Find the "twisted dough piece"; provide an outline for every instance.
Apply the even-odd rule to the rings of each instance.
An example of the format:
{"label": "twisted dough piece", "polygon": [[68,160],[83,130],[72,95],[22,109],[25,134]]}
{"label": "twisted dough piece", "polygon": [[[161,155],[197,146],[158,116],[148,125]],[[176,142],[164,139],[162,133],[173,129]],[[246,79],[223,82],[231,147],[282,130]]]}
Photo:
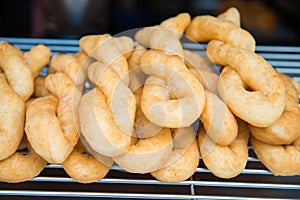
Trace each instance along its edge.
{"label": "twisted dough piece", "polygon": [[91,35],[85,36],[80,39],[79,44],[82,50],[89,56],[104,64],[109,65],[114,68],[118,74],[127,85],[129,81],[128,78],[128,64],[126,59],[130,56],[134,46],[134,44],[131,38],[123,36],[118,38],[112,37],[108,34],[102,35]]}
{"label": "twisted dough piece", "polygon": [[281,117],[270,126],[265,128],[260,128],[250,125],[249,124],[249,128],[253,136],[261,141],[269,144],[276,145],[291,144],[300,134],[300,111],[298,107],[298,94],[296,89],[293,84],[292,80],[290,78],[283,74],[278,73],[283,81],[285,85],[286,91],[286,100],[285,109]]}
{"label": "twisted dough piece", "polygon": [[202,114],[200,115],[200,119],[207,134],[211,140],[219,145],[226,146],[231,144],[235,139],[238,133],[238,125],[236,120],[234,116],[223,101],[216,95],[207,91],[206,92],[205,96],[206,98],[206,102]]}
{"label": "twisted dough piece", "polygon": [[23,155],[22,153],[18,152],[16,152],[11,156],[4,160],[0,161],[0,181],[5,182],[12,183],[16,183],[25,181],[30,180],[36,176],[43,170],[47,163],[47,162],[38,155],[32,148],[27,140],[25,138],[26,142],[25,143],[28,150],[28,154]]}
{"label": "twisted dough piece", "polygon": [[227,20],[233,23],[236,27],[240,27],[240,14],[238,10],[234,7],[232,7],[228,9],[224,12],[217,16],[218,19]]}
{"label": "twisted dough piece", "polygon": [[23,54],[24,58],[24,59],[27,63],[31,71],[33,77],[37,77],[40,72],[48,63],[50,58],[51,52],[51,50],[44,45],[40,45],[42,44],[34,46],[30,51],[28,51]]}
{"label": "twisted dough piece", "polygon": [[82,90],[85,79],[85,76],[80,64],[75,58],[67,54],[61,54],[63,53],[55,55],[52,59],[51,58],[49,69],[51,73],[58,72],[62,72],[68,76],[74,83],[79,90]]}
{"label": "twisted dough piece", "polygon": [[4,71],[10,86],[11,86],[16,93],[25,101],[29,99],[29,98],[33,92],[34,88],[33,76],[30,69],[29,68],[23,57],[23,53],[17,48],[10,44],[6,42],[0,42],[0,66]]}
{"label": "twisted dough piece", "polygon": [[133,173],[148,173],[159,169],[165,164],[169,157],[172,151],[173,146],[171,132],[169,128],[163,128],[160,132],[153,136],[148,138],[140,139],[135,143],[130,146],[127,152],[112,159],[121,167],[127,171]]}
{"label": "twisted dough piece", "polygon": [[222,146],[214,143],[210,138],[206,136],[205,130],[201,127],[199,128],[198,135],[198,141],[203,161],[207,168],[216,176],[222,178],[231,178],[235,177],[241,173],[245,167],[248,159],[248,145],[249,131],[246,123],[238,119],[238,127],[239,125],[238,135],[234,141],[230,145],[226,146]]}
{"label": "twisted dough piece", "polygon": [[131,137],[133,133],[134,119],[136,108],[136,102],[134,96],[131,91],[120,78],[117,73],[112,67],[107,67],[104,63],[96,62],[89,67],[89,73],[88,73],[90,81],[97,85],[98,87],[86,93],[82,98],[80,105],[80,120],[82,133],[87,141],[94,150],[99,153],[110,157],[117,156],[125,152],[129,148],[131,141]]}
{"label": "twisted dough piece", "polygon": [[141,108],[141,96],[143,91],[143,87],[138,88],[140,89],[135,90],[134,95],[135,95],[136,103],[135,123],[134,126],[134,136],[141,139],[151,137],[155,135],[160,132],[163,127],[162,127],[150,122],[146,117],[143,112]]}
{"label": "twisted dough piece", "polygon": [[296,175],[300,173],[300,135],[292,144],[283,146],[279,145],[273,145],[262,142],[256,139],[255,137],[251,136],[250,140],[254,151],[259,159],[274,175],[279,176],[291,176]]}
{"label": "twisted dough piece", "polygon": [[87,54],[81,51],[80,52],[76,52],[73,56],[80,64],[84,75],[84,80],[86,81],[88,78],[88,67],[94,62],[96,61],[92,58],[90,56],[89,58]]}
{"label": "twisted dough piece", "polygon": [[95,182],[105,177],[106,175],[109,171],[113,163],[111,159],[109,158],[111,161],[109,165],[107,165],[95,158],[91,154],[85,155],[88,153],[80,140],[70,155],[62,164],[62,165],[64,169],[71,178],[80,183],[90,183]]}
{"label": "twisted dough piece", "polygon": [[[151,40],[150,38],[153,38],[154,32],[157,30],[165,30],[165,33],[168,32],[175,38],[178,40],[182,35],[186,28],[190,23],[191,19],[189,14],[187,13],[181,13],[176,16],[165,20],[159,24],[161,25],[148,27],[142,29],[137,32],[135,36],[135,40],[141,45],[148,47],[150,46]],[[157,47],[160,44],[156,43],[155,43]]]}
{"label": "twisted dough piece", "polygon": [[45,86],[45,78],[47,77],[41,76],[37,76],[34,81],[34,91],[33,96],[38,97],[42,97],[46,96],[50,94],[48,90]]}
{"label": "twisted dough piece", "polygon": [[142,68],[145,73],[156,77],[163,80],[165,85],[174,93],[177,99],[172,99],[169,92],[165,93],[160,90],[160,85],[154,84],[152,87],[151,84],[145,84],[143,92],[141,102],[142,109],[146,117],[152,122],[161,126],[175,128],[190,126],[200,115],[204,106],[205,96],[203,87],[197,80],[188,70],[185,65],[183,60],[179,57],[174,55],[172,56],[166,54],[160,51],[154,50],[149,50],[148,52],[144,53],[140,60]]}
{"label": "twisted dough piece", "polygon": [[24,121],[25,115],[25,104],[23,100],[13,91],[6,81],[4,74],[0,74],[0,94],[2,94],[0,101],[0,145],[0,160],[5,159],[10,156],[16,151],[21,140],[23,136]]}
{"label": "twisted dough piece", "polygon": [[186,127],[188,128],[183,128],[176,130],[173,134],[173,149],[171,154],[167,162],[164,167],[156,171],[151,172],[151,175],[160,181],[169,182],[176,182],[183,181],[187,179],[194,174],[196,170],[199,163],[199,150],[197,142],[196,135],[192,127]]}
{"label": "twisted dough piece", "polygon": [[134,50],[128,59],[129,75],[129,88],[130,88],[132,92],[134,92],[139,88],[144,85],[146,79],[146,75],[142,70],[140,64],[140,59],[143,54],[148,50],[142,46],[138,45]]}
{"label": "twisted dough piece", "polygon": [[[269,126],[277,120],[281,115],[284,109],[285,103],[285,88],[283,83],[279,76],[269,63],[260,56],[250,51],[238,48],[220,41],[214,41],[209,42],[207,49],[207,53],[209,58],[215,63],[223,66],[230,66],[231,69],[225,67],[222,71],[219,82],[219,92],[220,96],[234,114],[252,125],[260,127],[265,127]],[[255,91],[251,92],[247,91],[245,84]]]}
{"label": "twisted dough piece", "polygon": [[81,94],[76,88],[71,79],[63,73],[57,72],[57,73],[48,75],[45,81],[46,88],[58,98],[51,96],[42,97],[34,100],[27,108],[25,130],[32,146],[37,153],[50,163],[55,163],[60,164],[69,156],[77,142],[79,137],[79,133],[78,110]]}
{"label": "twisted dough piece", "polygon": [[[221,15],[220,18],[215,17],[211,16],[198,16],[193,19],[188,27],[186,31],[186,35],[193,40],[197,42],[207,42],[211,40],[219,40],[237,47],[247,49],[251,51],[255,51],[255,41],[251,34],[245,30],[244,30],[237,26],[237,18],[235,17],[232,18],[230,15]],[[234,20],[235,23],[231,22]],[[226,18],[226,20],[223,19]]]}

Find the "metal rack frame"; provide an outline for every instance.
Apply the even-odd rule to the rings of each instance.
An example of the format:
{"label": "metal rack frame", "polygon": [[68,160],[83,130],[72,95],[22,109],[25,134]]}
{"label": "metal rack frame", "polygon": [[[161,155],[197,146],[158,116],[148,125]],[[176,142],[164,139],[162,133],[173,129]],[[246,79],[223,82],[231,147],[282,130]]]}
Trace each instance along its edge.
{"label": "metal rack frame", "polygon": [[[202,198],[209,199],[261,199],[265,198],[276,199],[300,199],[300,175],[289,177],[281,177],[272,175],[262,164],[256,157],[250,145],[249,148],[249,159],[245,170],[237,177],[229,180],[217,178],[205,167],[201,159],[198,167],[194,175],[188,180],[183,182],[173,183],[160,182],[156,180],[148,174],[129,174],[119,167],[114,165],[107,176],[103,179],[95,183],[89,184],[80,184],[73,181],[64,171],[61,165],[49,165],[43,170],[39,176],[27,182],[14,184],[0,183],[0,198],[11,199],[29,199],[46,197],[49,199],[56,199],[68,197],[73,198],[96,198],[100,197],[104,198],[133,199],[198,199]],[[263,56],[267,61],[279,71],[290,75],[300,82],[300,47],[282,46],[256,46],[256,52]],[[52,51],[52,55],[62,52],[72,54],[80,50],[78,46],[78,40],[44,39],[16,38],[0,38],[0,41],[6,41],[11,43],[22,50],[27,50],[36,44],[42,43],[48,46]],[[203,54],[203,45],[188,43],[183,43],[184,48]]]}

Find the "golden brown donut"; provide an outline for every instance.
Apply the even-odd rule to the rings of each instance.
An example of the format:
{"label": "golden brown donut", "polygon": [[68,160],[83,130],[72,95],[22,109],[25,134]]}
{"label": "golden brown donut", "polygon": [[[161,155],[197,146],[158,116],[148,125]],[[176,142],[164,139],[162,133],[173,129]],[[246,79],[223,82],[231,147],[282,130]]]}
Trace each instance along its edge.
{"label": "golden brown donut", "polygon": [[211,140],[219,145],[226,146],[231,144],[235,139],[238,133],[238,125],[236,120],[234,116],[223,101],[216,95],[210,92],[206,91],[205,98],[206,96],[206,102],[202,114],[200,115],[200,119],[202,123],[207,135],[209,136]]}
{"label": "golden brown donut", "polygon": [[51,50],[44,45],[40,44],[35,46],[28,51],[23,53],[24,58],[28,65],[34,78],[37,77],[40,72],[48,63],[50,58],[51,52]]}
{"label": "golden brown donut", "polygon": [[105,177],[106,175],[109,171],[113,163],[111,162],[110,161],[110,165],[107,165],[98,160],[88,153],[83,145],[80,140],[72,152],[69,156],[62,164],[63,168],[71,178],[80,183],[90,183],[95,182]]}
{"label": "golden brown donut", "polygon": [[292,144],[288,145],[273,145],[262,142],[255,138],[256,137],[251,136],[250,140],[254,151],[259,159],[274,175],[279,176],[291,176],[296,175],[300,173],[300,135]]}
{"label": "golden brown donut", "polygon": [[28,141],[25,142],[25,143],[28,150],[28,153],[24,155],[20,152],[16,152],[12,155],[4,160],[0,161],[0,181],[4,182],[13,183],[23,182],[29,180],[30,180],[36,176],[43,170],[47,163],[47,162],[38,155],[33,149],[30,145]]}
{"label": "golden brown donut", "polygon": [[42,97],[46,96],[50,94],[48,90],[45,86],[45,78],[47,77],[43,76],[37,76],[34,81],[34,91],[33,96],[38,97]]}
{"label": "golden brown donut", "polygon": [[[222,70],[219,81],[219,86],[218,90],[221,98],[227,105],[235,115],[253,125],[260,127],[265,127],[269,126],[277,120],[281,115],[284,109],[285,103],[285,88],[283,83],[278,74],[269,63],[260,56],[250,51],[238,48],[228,44],[222,43],[224,42],[214,40],[210,42],[207,47],[207,53],[209,58],[215,63],[224,66],[228,66],[233,69],[226,67]],[[245,83],[253,91],[251,92],[247,91]]]}
{"label": "golden brown donut", "polygon": [[207,16],[196,16],[191,22],[186,31],[187,36],[194,41],[199,42],[207,42],[213,40],[219,40],[237,47],[250,50],[251,51],[255,51],[255,41],[251,34],[245,30],[242,29],[233,24],[232,21],[221,19],[222,17],[219,18],[211,16],[205,15]]}
{"label": "golden brown donut", "polygon": [[99,62],[94,62],[89,68],[88,73],[90,81],[98,86],[85,94],[82,98],[80,105],[80,120],[82,133],[87,141],[94,150],[99,153],[110,157],[117,156],[125,152],[129,148],[131,141],[131,137],[133,133],[134,123],[134,119],[136,108],[136,102],[134,96],[128,87],[120,78],[117,72],[111,67]]}
{"label": "golden brown donut", "polygon": [[70,55],[61,53],[56,55],[51,59],[49,68],[51,72],[52,71],[57,72],[61,72],[67,75],[74,83],[79,90],[82,90],[85,79],[85,76],[80,64],[75,58]]}
{"label": "golden brown donut", "polygon": [[199,128],[198,135],[198,141],[202,158],[206,167],[216,176],[222,178],[231,178],[235,177],[241,173],[245,167],[248,159],[248,145],[249,131],[246,123],[241,120],[238,120],[239,131],[238,135],[234,141],[230,145],[226,146],[222,146],[215,143],[210,138],[206,136],[205,130],[201,127]]}
{"label": "golden brown donut", "polygon": [[19,49],[8,43],[4,41],[0,42],[0,66],[3,70],[4,71],[9,84],[13,89],[24,101],[28,100],[31,95],[32,95],[34,88],[34,83],[33,76],[29,67],[25,61],[23,55],[23,54]]}
{"label": "golden brown donut", "polygon": [[191,126],[186,128],[182,128],[177,130],[173,133],[173,149],[171,154],[167,162],[164,167],[156,171],[151,172],[151,175],[155,177],[157,180],[167,182],[176,182],[183,181],[187,179],[194,174],[196,170],[199,163],[199,149],[197,141],[195,132]]}
{"label": "golden brown donut", "polygon": [[279,74],[285,85],[286,91],[286,100],[285,109],[281,117],[270,126],[265,128],[260,128],[250,125],[249,124],[249,128],[253,136],[261,141],[269,144],[276,145],[291,144],[300,134],[300,111],[298,107],[298,93],[291,79],[285,75],[279,73]]}
{"label": "golden brown donut", "polygon": [[25,109],[25,104],[23,100],[16,94],[8,84],[5,78],[4,74],[0,74],[0,92],[1,96],[0,101],[0,136],[1,134],[0,141],[0,160],[5,159],[10,156],[16,151],[21,140],[23,136],[24,129]]}
{"label": "golden brown donut", "polygon": [[170,129],[166,128],[162,128],[160,132],[155,135],[154,136],[138,140],[130,146],[126,153],[112,158],[118,165],[127,171],[133,173],[148,173],[159,169],[165,164],[169,157],[172,151],[173,145],[171,133]]}
{"label": "golden brown donut", "polygon": [[[185,65],[183,60],[179,57],[175,55],[168,55],[161,51],[154,50],[150,50],[143,54],[140,61],[143,71],[147,74],[163,80],[164,84],[169,88],[167,94],[159,90],[161,83],[151,86],[150,81],[146,82],[143,92],[141,102],[142,109],[146,117],[152,122],[158,125],[166,127],[177,128],[190,126],[200,115],[203,109],[205,100],[205,95],[203,87],[197,80],[188,70]],[[169,90],[176,95],[175,99],[171,99]]]}
{"label": "golden brown donut", "polygon": [[215,71],[213,67],[214,66],[212,62],[206,57],[193,52],[193,51],[186,50],[184,49],[183,51],[184,55],[185,63],[188,68],[193,68],[198,71],[202,71],[215,73]]}

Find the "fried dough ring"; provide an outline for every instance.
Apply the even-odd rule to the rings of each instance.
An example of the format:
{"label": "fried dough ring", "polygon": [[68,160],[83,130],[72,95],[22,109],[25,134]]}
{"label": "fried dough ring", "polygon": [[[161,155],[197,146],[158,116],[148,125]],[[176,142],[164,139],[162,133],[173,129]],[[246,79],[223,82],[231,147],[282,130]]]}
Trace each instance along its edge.
{"label": "fried dough ring", "polygon": [[81,94],[76,88],[71,79],[66,75],[58,71],[57,73],[48,75],[45,81],[45,84],[48,90],[55,95],[58,99],[52,96],[48,96],[39,98],[30,103],[27,109],[25,131],[32,146],[38,154],[50,163],[55,163],[60,164],[67,158],[77,143],[79,136],[79,129],[78,110]]}
{"label": "fried dough ring", "polygon": [[28,51],[23,54],[24,58],[28,65],[31,71],[33,77],[37,77],[40,72],[48,63],[50,58],[51,52],[51,50],[44,45],[40,45],[42,44],[35,46]]}
{"label": "fried dough ring", "polygon": [[56,115],[58,99],[50,95],[51,96],[41,97],[36,99],[31,103],[29,105],[26,112],[26,120],[25,129],[28,139],[36,153],[37,153],[46,160],[50,163],[61,164],[69,155],[72,151],[74,147],[70,143],[66,137],[65,137],[61,127],[60,121]]}
{"label": "fried dough ring", "polygon": [[10,156],[16,151],[21,140],[23,136],[24,129],[25,109],[25,104],[23,100],[16,94],[8,84],[5,78],[4,74],[0,74],[0,94],[2,94],[0,101],[0,145],[0,160],[5,159]]}
{"label": "fried dough ring", "polygon": [[79,90],[82,90],[84,82],[85,82],[85,76],[80,64],[77,60],[77,59],[67,54],[61,53],[59,54],[58,54],[53,57],[52,58],[50,62],[50,67],[49,65],[50,72],[62,72],[68,76],[74,83]]}
{"label": "fried dough ring", "polygon": [[[209,58],[215,63],[224,66],[229,66],[238,72],[225,68],[222,70],[219,82],[219,95],[235,115],[253,125],[259,127],[265,127],[269,126],[277,120],[281,115],[284,109],[285,103],[285,88],[283,83],[279,76],[269,63],[260,56],[250,51],[241,49],[219,41],[210,41],[207,47],[207,53]],[[255,91],[251,92],[246,91],[245,84]]]}
{"label": "fried dough ring", "polygon": [[164,167],[156,171],[151,172],[151,175],[155,177],[157,180],[167,182],[176,182],[183,181],[187,179],[194,174],[196,170],[199,163],[199,149],[195,133],[192,127],[188,127],[186,128],[182,128],[177,130],[173,135],[173,142],[174,146],[171,154],[167,162]]}
{"label": "fried dough ring", "polygon": [[279,176],[291,176],[296,175],[300,173],[300,136],[290,145],[283,146],[279,145],[273,145],[262,142],[255,138],[256,137],[251,136],[250,140],[254,151],[259,159],[274,175]]}
{"label": "fried dough ring", "polygon": [[205,96],[206,98],[206,102],[202,114],[200,115],[200,119],[207,134],[211,140],[219,145],[224,146],[230,145],[234,141],[237,136],[238,132],[238,125],[234,116],[223,101],[216,95],[207,91],[206,92]]}
{"label": "fried dough ring", "polygon": [[207,168],[216,176],[222,178],[231,178],[235,177],[241,173],[245,167],[248,159],[248,145],[249,131],[246,123],[238,119],[238,124],[239,128],[237,137],[230,145],[226,146],[222,146],[214,143],[210,138],[206,136],[205,130],[201,127],[199,128],[198,135],[198,141],[203,161]]}
{"label": "fried dough ring", "polygon": [[111,67],[99,62],[94,62],[89,68],[89,73],[88,73],[90,81],[97,85],[98,87],[90,91],[83,96],[80,106],[80,120],[82,133],[87,141],[94,150],[99,153],[110,157],[117,156],[125,152],[129,148],[131,141],[131,137],[133,133],[134,123],[134,119],[136,108],[136,102],[134,96],[131,91],[120,78],[115,70]]}
{"label": "fried dough ring", "polygon": [[125,36],[116,38],[112,37],[108,34],[102,35],[91,35],[85,36],[80,39],[79,44],[83,51],[89,56],[104,64],[109,65],[115,69],[118,74],[127,85],[129,84],[128,75],[128,64],[126,58],[130,56],[134,46],[134,44],[131,38]]}
{"label": "fried dough ring", "polygon": [[286,100],[285,109],[281,117],[270,126],[265,128],[260,128],[253,126],[249,125],[249,128],[253,136],[263,142],[274,145],[278,145],[291,144],[300,134],[300,111],[298,107],[298,94],[296,89],[293,84],[291,79],[284,74],[280,74],[280,76],[283,81],[285,85],[286,91]]}
{"label": "fried dough ring", "polygon": [[147,84],[144,87],[141,103],[142,110],[147,118],[154,123],[161,126],[173,128],[177,128],[190,126],[200,115],[203,109],[205,100],[203,87],[197,80],[188,70],[185,65],[183,60],[179,57],[174,55],[172,56],[166,54],[160,51],[154,50],[149,50],[142,56],[140,61],[141,63],[142,69],[146,74],[157,77],[163,80],[168,87],[175,95],[178,99],[170,99],[170,95],[161,93],[151,89],[157,87],[156,89],[162,88],[159,86],[146,86]]}
{"label": "fried dough ring", "polygon": [[130,146],[127,152],[112,159],[121,167],[127,171],[133,173],[142,173],[142,174],[157,170],[161,168],[165,163],[168,159],[172,151],[173,145],[171,133],[170,129],[166,128],[162,128],[160,132],[153,136],[148,138],[140,139],[137,142]]}
{"label": "fried dough ring", "polygon": [[86,81],[88,78],[88,67],[94,62],[96,61],[92,58],[90,56],[89,58],[87,54],[81,51],[80,52],[76,52],[73,56],[80,64],[84,75],[84,80]]}
{"label": "fried dough ring", "polygon": [[255,41],[251,34],[248,32],[235,25],[230,21],[215,17],[206,15],[208,16],[198,16],[193,19],[190,24],[186,31],[186,35],[193,40],[197,42],[207,42],[213,40],[219,40],[237,47],[247,49],[254,52],[255,48]]}
{"label": "fried dough ring", "polygon": [[87,153],[86,150],[80,140],[70,155],[62,164],[63,168],[71,178],[80,183],[90,183],[95,182],[105,177],[106,175],[109,171],[113,163],[112,161],[111,161],[109,166],[108,166],[100,161],[89,154],[85,155]]}
{"label": "fried dough ring", "polygon": [[9,157],[4,160],[0,161],[0,181],[5,182],[12,183],[16,183],[23,182],[29,180],[30,180],[36,176],[43,170],[47,163],[44,159],[43,159],[33,150],[28,141],[26,141],[26,146],[28,150],[28,154],[24,155],[23,154],[19,152],[15,152],[12,156]]}
{"label": "fried dough ring", "polygon": [[23,53],[17,48],[10,44],[6,42],[0,42],[0,66],[4,71],[7,78],[9,84],[13,89],[24,101],[28,100],[32,93],[33,93],[34,87],[33,77],[31,71],[28,66],[23,57]]}

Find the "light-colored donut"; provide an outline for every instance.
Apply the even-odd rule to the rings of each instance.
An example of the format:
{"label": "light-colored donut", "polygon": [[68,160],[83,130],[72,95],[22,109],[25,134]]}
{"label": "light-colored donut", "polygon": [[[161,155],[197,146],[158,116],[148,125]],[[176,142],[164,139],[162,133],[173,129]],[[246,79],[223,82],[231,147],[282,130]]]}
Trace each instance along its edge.
{"label": "light-colored donut", "polygon": [[293,144],[281,146],[283,145],[273,145],[262,142],[256,139],[255,137],[251,136],[250,140],[254,151],[259,159],[274,175],[279,176],[291,176],[296,175],[300,173],[300,136],[292,143]]}
{"label": "light-colored donut", "polygon": [[156,171],[151,172],[151,175],[155,177],[157,180],[167,182],[176,182],[183,181],[187,179],[193,175],[196,170],[199,163],[199,149],[197,141],[195,132],[191,126],[186,128],[181,128],[177,130],[173,133],[173,149],[171,154],[167,162],[164,167]]}
{"label": "light-colored donut", "polygon": [[[224,68],[221,73],[219,81],[219,94],[223,101],[225,102],[232,112],[240,118],[255,126],[261,127],[265,127],[269,126],[277,120],[281,115],[284,109],[285,103],[285,88],[283,83],[279,76],[269,63],[260,56],[250,51],[238,48],[220,41],[210,41],[207,47],[207,53],[209,58],[215,63],[224,66],[228,66],[233,69]],[[251,88],[252,92],[246,90],[246,84]]]}
{"label": "light-colored donut", "polygon": [[8,84],[5,78],[4,74],[0,74],[0,94],[2,94],[0,100],[0,136],[1,134],[0,141],[0,160],[5,159],[10,156],[16,151],[21,140],[23,136],[24,129],[25,109],[25,104],[23,100],[18,96]]}
{"label": "light-colored donut", "polygon": [[249,128],[253,136],[263,142],[270,144],[276,145],[291,144],[300,134],[300,111],[298,107],[298,93],[291,79],[285,75],[279,73],[281,78],[285,84],[286,92],[286,100],[285,109],[281,117],[270,126],[265,128],[260,128],[250,125],[249,124]]}
{"label": "light-colored donut", "polygon": [[[195,77],[189,72],[181,58],[175,55],[168,55],[161,51],[154,50],[150,50],[143,54],[140,61],[142,69],[145,73],[163,80],[165,85],[169,88],[167,93],[163,93],[160,89],[161,88],[160,83],[151,85],[149,82],[145,84],[141,101],[141,107],[146,117],[152,122],[161,126],[174,128],[187,127],[191,125],[200,115],[203,109],[205,100],[205,95],[203,87]],[[177,99],[171,99],[170,91],[175,94]]]}
{"label": "light-colored donut", "polygon": [[226,146],[222,146],[217,144],[211,140],[207,137],[204,129],[200,126],[198,133],[198,141],[202,158],[206,167],[216,176],[222,178],[231,178],[235,177],[241,173],[245,167],[248,159],[248,144],[249,132],[248,127],[246,123],[238,119],[239,130],[238,135],[234,141],[230,145]]}
{"label": "light-colored donut", "polygon": [[50,58],[51,52],[51,50],[44,45],[40,44],[35,46],[28,51],[23,53],[24,58],[28,65],[31,71],[33,78],[37,77],[40,72],[48,63]]}
{"label": "light-colored donut", "polygon": [[185,50],[184,48],[183,52],[184,54],[185,64],[189,69],[192,68],[197,69],[195,70],[203,72],[202,71],[215,73],[215,71],[213,67],[214,66],[212,62],[206,57],[193,52],[194,51]]}
{"label": "light-colored donut", "polygon": [[16,152],[11,156],[4,160],[0,161],[0,181],[5,182],[12,183],[16,183],[23,182],[29,180],[30,180],[36,176],[43,170],[47,163],[47,162],[38,155],[32,148],[29,143],[29,142],[26,141],[26,146],[28,150],[28,153],[24,155],[20,152]]}
{"label": "light-colored donut", "polygon": [[200,119],[207,134],[211,140],[219,145],[226,146],[231,144],[235,139],[238,133],[238,125],[236,120],[234,116],[223,101],[216,95],[210,92],[206,91],[205,98],[206,96],[206,102],[202,114],[200,115]]}
{"label": "light-colored donut", "polygon": [[34,81],[34,91],[33,96],[38,97],[42,97],[46,96],[50,94],[48,90],[45,86],[45,78],[47,77],[43,76],[37,76]]}
{"label": "light-colored donut", "polygon": [[162,128],[160,132],[153,136],[144,139],[140,139],[135,143],[131,145],[126,153],[113,158],[114,161],[121,167],[127,171],[133,173],[142,173],[142,174],[157,170],[161,168],[167,161],[172,151],[173,145],[171,133],[170,129],[166,128]]}
{"label": "light-colored donut", "polygon": [[25,101],[29,99],[33,92],[34,88],[34,83],[33,76],[29,67],[24,59],[23,54],[19,49],[8,43],[4,41],[0,42],[0,66],[3,70],[4,71],[9,84],[18,95]]}
{"label": "light-colored donut", "polygon": [[111,161],[109,166],[101,162],[88,153],[81,142],[80,140],[70,155],[62,164],[63,168],[71,178],[80,183],[90,183],[95,182],[105,177],[106,175],[109,171],[113,163]]}
{"label": "light-colored donut", "polygon": [[54,69],[49,71],[60,72],[61,72],[67,75],[74,83],[79,90],[82,90],[85,79],[85,76],[80,64],[75,58],[70,55],[61,53],[56,55],[51,59],[49,69]]}
{"label": "light-colored donut", "polygon": [[120,78],[115,70],[111,67],[99,62],[95,62],[89,67],[89,71],[88,73],[90,81],[97,85],[98,87],[90,91],[83,96],[80,106],[80,120],[82,133],[87,141],[94,150],[99,153],[110,157],[117,156],[126,152],[130,145],[134,126],[134,119],[136,108],[136,102],[134,96],[131,91]]}
{"label": "light-colored donut", "polygon": [[250,50],[251,51],[255,51],[255,41],[251,34],[248,32],[235,25],[230,21],[211,16],[205,15],[207,16],[196,16],[191,22],[189,26],[186,31],[186,36],[197,42],[207,42],[213,40],[217,40],[225,42],[237,47]]}

